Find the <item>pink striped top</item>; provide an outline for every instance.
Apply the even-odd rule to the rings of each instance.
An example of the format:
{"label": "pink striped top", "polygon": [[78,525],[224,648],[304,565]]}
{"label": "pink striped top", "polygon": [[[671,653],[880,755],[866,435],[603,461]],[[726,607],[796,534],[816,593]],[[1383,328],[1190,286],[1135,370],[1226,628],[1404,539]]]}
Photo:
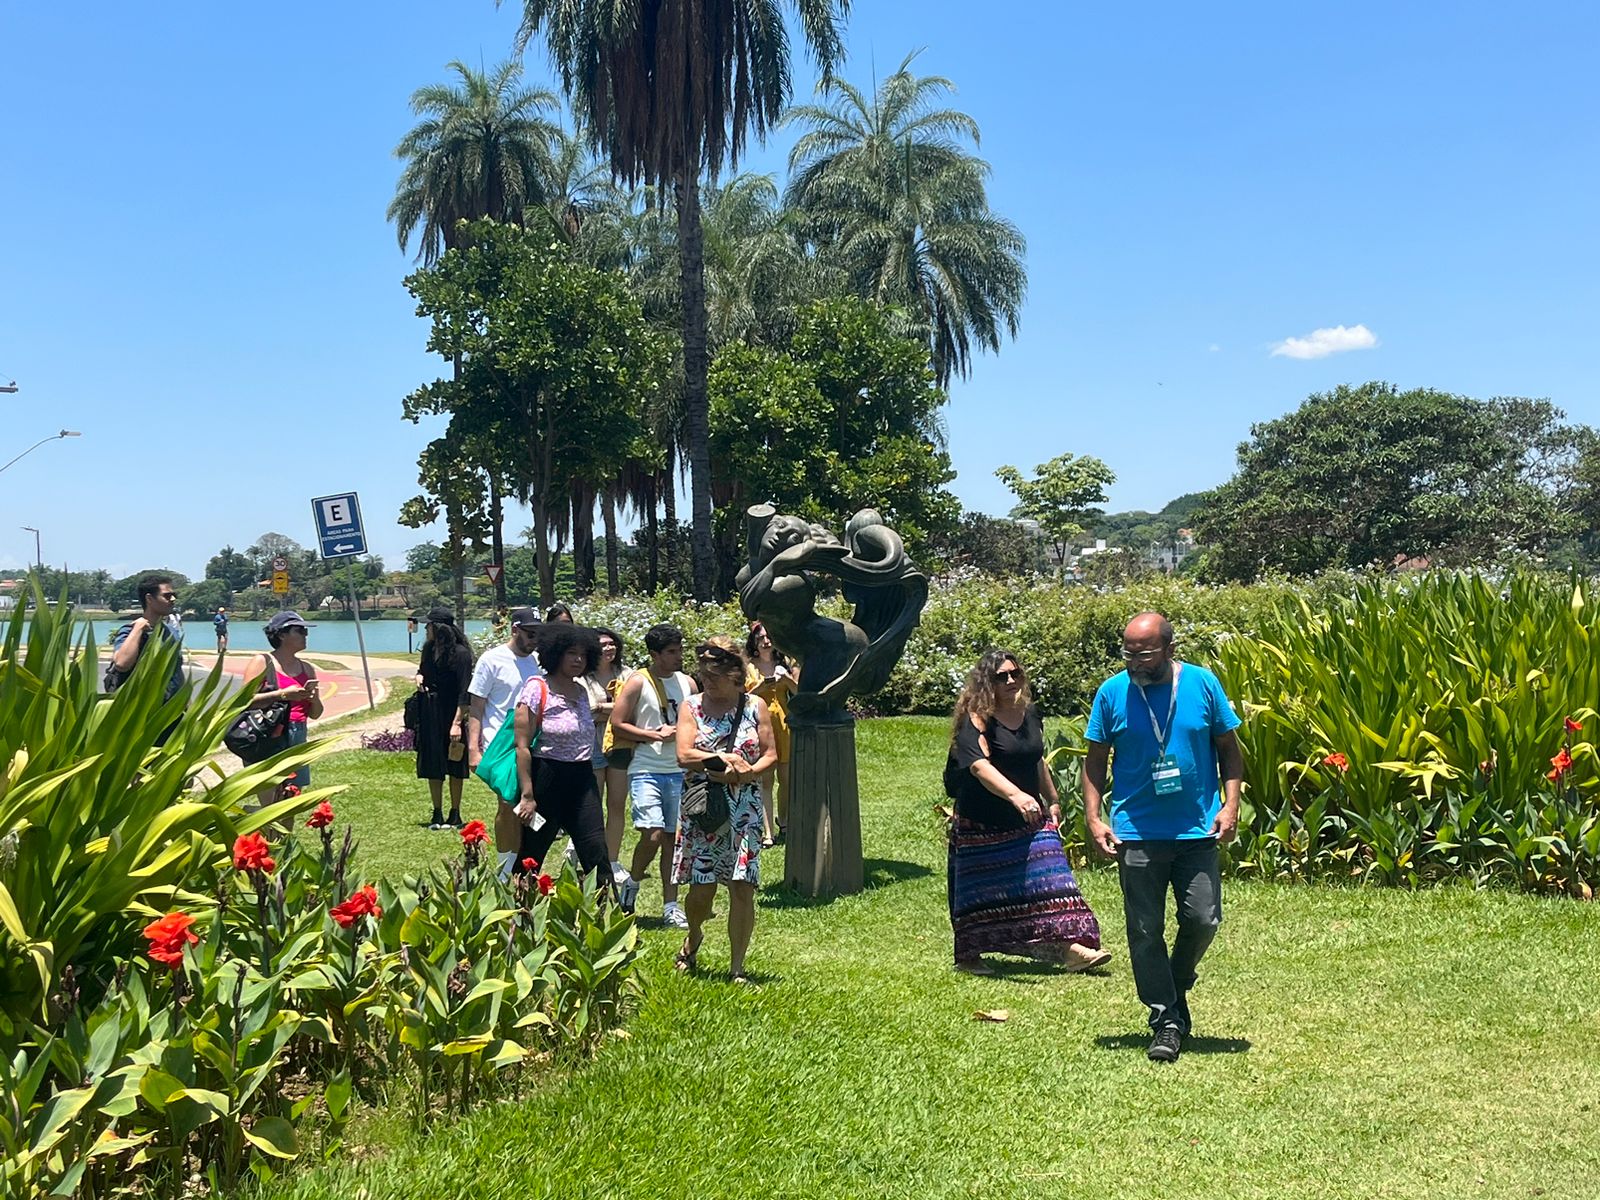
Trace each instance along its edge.
{"label": "pink striped top", "polygon": [[541,701],[540,691],[545,692],[542,732],[533,756],[563,762],[591,761],[595,727],[587,692],[580,685],[576,701],[570,700],[546,685],[542,678],[532,677],[524,686],[517,702],[537,715]]}

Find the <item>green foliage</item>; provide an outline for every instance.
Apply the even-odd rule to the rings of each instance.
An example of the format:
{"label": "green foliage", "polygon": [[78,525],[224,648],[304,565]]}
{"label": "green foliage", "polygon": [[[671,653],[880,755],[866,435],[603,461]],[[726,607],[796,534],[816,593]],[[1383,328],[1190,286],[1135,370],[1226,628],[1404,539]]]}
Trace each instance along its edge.
{"label": "green foliage", "polygon": [[1015,519],[993,517],[977,512],[964,512],[957,526],[933,541],[930,548],[932,555],[946,567],[965,568],[990,576],[1030,575],[1041,571],[1044,555],[1042,541]]}
{"label": "green foliage", "polygon": [[[1329,875],[1408,885],[1458,877],[1589,897],[1600,884],[1600,777],[1595,754],[1596,698],[1600,696],[1600,611],[1587,587],[1527,575],[1494,582],[1481,576],[1438,574],[1399,583],[1365,582],[1323,604],[1289,601],[1253,635],[1223,642],[1215,664],[1241,716],[1248,777],[1236,866],[1272,877]],[[1569,754],[1571,768],[1555,773],[1554,759]]]}
{"label": "green foliage", "polygon": [[1389,567],[1414,558],[1447,565],[1489,563],[1509,552],[1535,553],[1570,527],[1572,517],[1560,500],[1573,467],[1576,433],[1549,402],[1518,399],[1479,400],[1423,388],[1405,390],[1376,382],[1313,395],[1294,413],[1252,427],[1250,442],[1239,445],[1237,475],[1210,495],[1195,517],[1198,539],[1208,545],[1207,568],[1220,578],[1249,579],[1266,569],[1307,575],[1330,567]]}
{"label": "green foliage", "polygon": [[1055,545],[1058,562],[1066,562],[1072,546],[1083,538],[1086,524],[1104,515],[1097,506],[1106,501],[1105,489],[1115,481],[1115,473],[1098,458],[1065,453],[1036,466],[1033,479],[1026,479],[1016,467],[1008,465],[998,468],[994,473],[1019,499],[1012,515],[1038,522],[1045,537]]}
{"label": "green foliage", "polygon": [[867,300],[903,309],[928,347],[937,381],[945,387],[953,375],[967,376],[974,347],[998,351],[1003,333],[1015,337],[1026,287],[1025,241],[1018,228],[989,209],[986,188],[989,166],[967,148],[979,142],[978,124],[967,114],[941,106],[954,85],[942,76],[918,77],[911,70],[914,52],[869,95],[843,80],[823,81],[824,104],[797,106],[784,119],[807,129],[791,151],[788,203],[796,211],[799,226],[825,263],[843,273],[850,291]]}
{"label": "green foliage", "polygon": [[735,518],[749,502],[770,501],[780,509],[838,529],[861,507],[876,507],[917,555],[933,536],[948,532],[959,518],[959,502],[942,486],[955,477],[937,422],[945,396],[933,381],[924,346],[893,333],[883,311],[862,301],[834,298],[803,309],[786,353],[735,344],[718,355],[711,377],[712,450],[724,503],[725,538],[737,534]]}
{"label": "green foliage", "polygon": [[[219,667],[197,687],[186,685],[163,703],[177,645],[153,638],[139,666],[112,698],[99,694],[101,670],[92,644],[74,645],[72,609],[38,603],[30,614],[17,609],[8,623],[0,666],[0,956],[0,1033],[42,1016],[52,987],[69,966],[86,992],[95,995],[109,983],[116,955],[126,953],[135,926],[175,899],[202,905],[234,840],[317,799],[289,799],[246,813],[257,792],[328,751],[315,746],[295,748],[213,784],[194,784],[247,697],[229,694]],[[153,744],[170,725],[171,733],[159,748]]]}

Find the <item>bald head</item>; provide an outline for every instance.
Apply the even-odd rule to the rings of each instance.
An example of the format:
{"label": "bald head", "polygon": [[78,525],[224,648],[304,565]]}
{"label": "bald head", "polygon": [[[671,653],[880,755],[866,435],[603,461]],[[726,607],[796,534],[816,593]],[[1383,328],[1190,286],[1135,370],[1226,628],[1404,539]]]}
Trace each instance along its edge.
{"label": "bald head", "polygon": [[1139,614],[1130,620],[1124,631],[1124,643],[1136,642],[1146,646],[1153,640],[1164,646],[1170,646],[1175,638],[1172,624],[1163,614],[1153,611],[1147,611]]}

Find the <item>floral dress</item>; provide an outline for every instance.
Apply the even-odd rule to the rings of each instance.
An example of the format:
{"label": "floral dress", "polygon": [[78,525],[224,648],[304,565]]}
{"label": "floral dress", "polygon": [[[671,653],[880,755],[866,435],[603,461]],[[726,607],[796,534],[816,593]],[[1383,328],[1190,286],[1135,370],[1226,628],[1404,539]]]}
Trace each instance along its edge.
{"label": "floral dress", "polygon": [[[730,824],[708,834],[686,819],[681,824],[673,871],[674,881],[679,884],[709,884],[739,882],[759,886],[759,857],[763,832],[763,813],[759,786],[754,779],[730,794]],[[728,713],[716,718],[705,717],[702,696],[696,693],[680,707],[680,720],[683,713],[691,714],[696,723],[695,748],[710,753],[727,753],[720,748],[726,744],[734,714]],[[760,757],[759,724],[755,703],[747,700],[732,750],[751,764]]]}

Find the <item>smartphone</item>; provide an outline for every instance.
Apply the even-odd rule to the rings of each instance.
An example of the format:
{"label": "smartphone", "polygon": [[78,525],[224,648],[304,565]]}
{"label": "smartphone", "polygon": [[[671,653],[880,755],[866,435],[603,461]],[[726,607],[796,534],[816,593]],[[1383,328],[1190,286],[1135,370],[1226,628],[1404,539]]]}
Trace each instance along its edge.
{"label": "smartphone", "polygon": [[530,819],[525,822],[531,830],[536,832],[540,830],[546,822],[542,813],[536,810]]}
{"label": "smartphone", "polygon": [[703,760],[701,766],[703,771],[721,773],[726,771],[727,765],[723,758],[719,756],[709,756]]}

